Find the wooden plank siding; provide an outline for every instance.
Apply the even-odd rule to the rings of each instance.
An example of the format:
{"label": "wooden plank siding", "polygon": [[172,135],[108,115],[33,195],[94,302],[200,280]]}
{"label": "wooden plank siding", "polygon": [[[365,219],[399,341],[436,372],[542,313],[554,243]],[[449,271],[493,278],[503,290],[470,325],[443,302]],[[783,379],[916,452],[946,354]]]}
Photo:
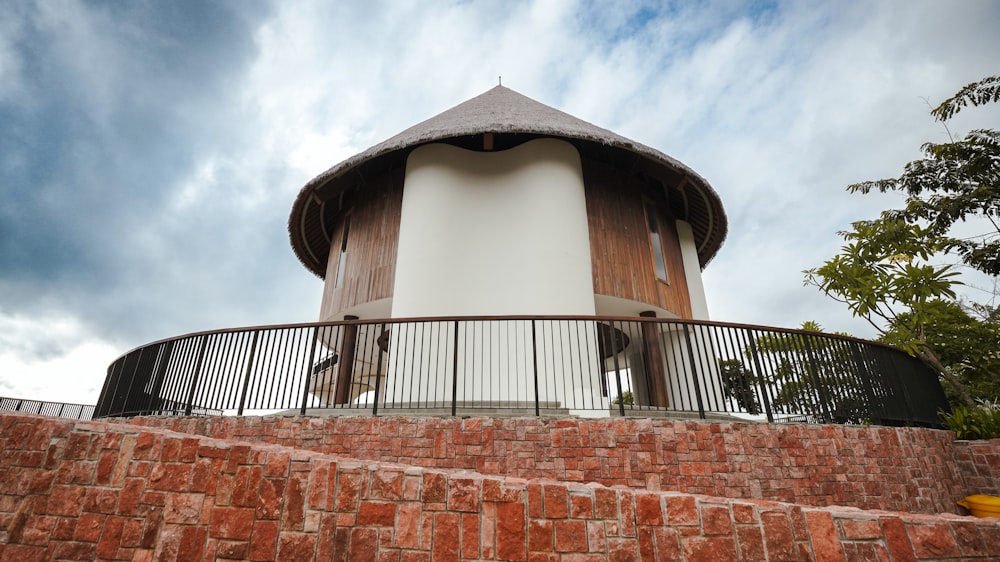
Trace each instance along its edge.
{"label": "wooden plank siding", "polygon": [[[639,177],[633,175],[623,176],[621,172],[595,162],[584,162],[584,169],[587,209],[595,293],[650,304],[670,311],[682,318],[692,318],[690,301],[674,217],[659,200],[659,194],[651,193]],[[644,201],[651,201],[657,209],[669,283],[665,283],[657,279],[649,234]]]}
{"label": "wooden plank siding", "polygon": [[[330,226],[332,235],[321,308],[320,320],[337,320],[342,318],[343,311],[360,304],[391,297],[393,290],[399,233],[403,186],[403,169],[393,169],[360,189],[347,209],[337,217],[335,225]],[[350,219],[344,276],[340,287],[334,287],[340,258],[345,220],[349,214]]]}

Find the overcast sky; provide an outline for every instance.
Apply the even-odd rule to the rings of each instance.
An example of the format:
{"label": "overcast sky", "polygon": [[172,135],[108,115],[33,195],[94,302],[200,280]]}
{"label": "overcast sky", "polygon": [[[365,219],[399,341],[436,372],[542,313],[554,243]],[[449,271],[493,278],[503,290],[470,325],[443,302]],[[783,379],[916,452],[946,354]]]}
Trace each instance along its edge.
{"label": "overcast sky", "polygon": [[[410,126],[493,87],[499,75],[510,89],[670,154],[706,177],[722,197],[729,216],[729,238],[703,275],[712,319],[790,327],[815,319],[828,329],[873,335],[843,307],[802,284],[801,270],[818,265],[840,247],[837,231],[894,203],[891,197],[849,195],[843,189],[852,182],[898,175],[923,142],[946,140],[946,131],[929,117],[926,100],[935,105],[965,84],[1000,71],[1000,1],[668,2],[483,1],[101,2],[6,0],[0,27],[0,395],[94,404],[108,364],[125,351],[154,339],[214,328],[307,321],[318,317],[322,283],[296,261],[285,226],[295,193],[314,175]],[[982,108],[965,112],[949,126],[957,134],[974,127],[1000,127],[1000,111]]]}

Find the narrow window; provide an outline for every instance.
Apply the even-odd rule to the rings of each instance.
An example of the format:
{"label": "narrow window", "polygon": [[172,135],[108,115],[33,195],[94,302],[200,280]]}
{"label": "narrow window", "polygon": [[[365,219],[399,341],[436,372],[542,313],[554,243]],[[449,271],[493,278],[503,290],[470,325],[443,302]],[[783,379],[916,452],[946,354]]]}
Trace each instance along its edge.
{"label": "narrow window", "polygon": [[657,278],[665,282],[668,282],[664,249],[659,227],[656,208],[650,204],[646,204],[646,211],[649,228],[649,232],[652,248]]}
{"label": "narrow window", "polygon": [[343,233],[341,250],[338,265],[336,278],[334,287],[340,287],[343,281],[343,277],[345,269],[346,256],[350,223],[350,216],[348,215],[345,219]]}

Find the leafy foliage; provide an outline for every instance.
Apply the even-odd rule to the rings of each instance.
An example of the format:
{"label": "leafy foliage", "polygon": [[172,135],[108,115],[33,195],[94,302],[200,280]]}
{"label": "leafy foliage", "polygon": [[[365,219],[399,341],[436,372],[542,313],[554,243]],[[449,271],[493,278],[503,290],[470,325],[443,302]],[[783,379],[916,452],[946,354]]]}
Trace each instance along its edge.
{"label": "leafy foliage", "polygon": [[865,319],[879,332],[883,340],[918,357],[948,382],[952,395],[968,405],[973,401],[959,379],[946,367],[926,340],[929,303],[943,299],[954,299],[956,295],[953,287],[960,283],[956,278],[959,273],[950,266],[936,266],[926,262],[941,248],[941,239],[932,229],[884,214],[878,220],[854,222],[851,231],[840,233],[848,243],[841,248],[841,253],[827,260],[822,266],[805,271],[805,284],[816,286],[828,296],[847,305],[854,315]]}
{"label": "leafy foliage", "polygon": [[773,405],[777,412],[804,413],[823,420],[836,423],[864,423],[868,409],[855,375],[857,363],[848,346],[841,340],[811,336],[809,332],[822,333],[821,327],[816,322],[806,322],[801,327],[804,333],[770,334],[756,340],[759,353],[771,356],[770,363],[775,365],[771,378],[777,390]]}
{"label": "leafy foliage", "polygon": [[823,332],[816,322],[807,322],[802,325],[802,332],[772,333],[757,337],[743,352],[748,361],[755,357],[763,372],[758,376],[739,359],[719,360],[719,369],[726,398],[734,400],[741,409],[752,415],[763,414],[762,400],[766,397],[773,413],[797,416],[806,416],[822,421],[837,423],[865,423],[870,409],[857,375],[858,363],[847,342],[836,339],[815,337],[810,334]]}
{"label": "leafy foliage", "polygon": [[614,404],[634,405],[634,394],[630,391],[624,391],[620,396],[615,398],[611,403]]}
{"label": "leafy foliage", "polygon": [[[981,317],[975,317],[967,313],[956,301],[936,300],[928,303],[924,310],[925,335],[926,345],[934,350],[940,360],[962,383],[973,397],[991,401],[1000,401],[1000,323],[998,317],[998,310],[980,305],[976,307],[981,313]],[[887,344],[904,338],[894,326],[881,338]],[[899,316],[899,324],[904,326],[912,324],[913,320],[908,312]],[[950,396],[954,402],[957,396]]]}
{"label": "leafy foliage", "polygon": [[[922,145],[923,158],[907,164],[901,177],[857,183],[848,187],[849,192],[898,191],[906,195],[905,208],[884,211],[877,220],[853,222],[851,231],[840,233],[847,243],[838,254],[819,267],[804,271],[806,284],[816,286],[827,295],[847,305],[854,315],[865,319],[877,329],[884,340],[920,358],[947,382],[951,397],[971,407],[974,401],[962,381],[971,382],[975,391],[983,387],[967,373],[994,373],[995,366],[970,368],[976,349],[963,349],[964,357],[951,356],[957,347],[927,331],[932,322],[944,322],[938,301],[955,299],[956,272],[952,267],[931,265],[927,260],[934,254],[953,251],[970,267],[991,275],[1000,273],[1000,131],[980,129],[969,132],[963,139]],[[1000,76],[992,76],[966,86],[931,112],[934,117],[944,123],[965,108],[1000,101]],[[960,240],[950,235],[954,224],[977,216],[991,226],[980,236]],[[982,329],[981,325],[964,324],[967,329]],[[951,345],[944,352],[938,348]]]}
{"label": "leafy foliage", "polygon": [[977,106],[992,103],[1000,102],[1000,76],[992,76],[967,85],[953,96],[939,105],[931,113],[938,121],[946,121],[965,108],[970,105]]}
{"label": "leafy foliage", "polygon": [[954,408],[951,414],[941,413],[948,428],[954,432],[959,439],[992,439],[1000,437],[1000,404],[993,402],[981,402],[973,407],[961,406]]}
{"label": "leafy foliage", "polygon": [[719,372],[722,380],[724,394],[727,399],[735,400],[740,409],[752,415],[758,415],[764,412],[754,390],[755,385],[759,382],[757,377],[745,367],[742,361],[738,359],[731,359],[727,360],[719,360]]}
{"label": "leafy foliage", "polygon": [[[933,234],[942,237],[943,249],[956,251],[967,265],[990,275],[1000,274],[1000,159],[1000,130],[978,129],[967,133],[963,139],[942,143],[927,143],[922,146],[924,158],[909,163],[900,177],[859,183],[849,186],[848,191],[866,193],[872,191],[898,191],[907,194],[904,209],[888,211],[888,216],[912,222],[925,221]],[[976,106],[1000,101],[1000,76],[993,76],[968,85],[932,111],[934,117],[943,123],[968,106]],[[954,224],[970,217],[986,218],[992,228],[981,236],[970,239],[951,238],[947,235]]]}
{"label": "leafy foliage", "polygon": [[900,341],[896,342],[906,349],[914,350],[915,342],[923,338],[920,329],[923,321],[922,308],[926,302],[943,297],[955,298],[954,285],[960,283],[954,278],[959,274],[949,266],[935,266],[925,262],[941,247],[941,240],[930,229],[895,218],[883,215],[879,220],[853,222],[853,230],[839,233],[848,243],[841,247],[841,253],[828,260],[821,267],[805,270],[805,284],[816,286],[829,296],[848,305],[853,314],[865,319],[881,332],[884,324],[897,325],[900,312],[911,312],[910,330],[900,333]]}

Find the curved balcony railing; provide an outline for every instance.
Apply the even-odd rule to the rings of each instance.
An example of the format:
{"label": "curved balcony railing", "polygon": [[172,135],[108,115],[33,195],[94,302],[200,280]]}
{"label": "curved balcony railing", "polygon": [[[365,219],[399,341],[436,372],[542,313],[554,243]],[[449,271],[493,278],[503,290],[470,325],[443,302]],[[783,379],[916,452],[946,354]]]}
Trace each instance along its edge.
{"label": "curved balcony railing", "polygon": [[345,414],[656,416],[743,420],[938,426],[947,402],[935,374],[916,359],[896,349],[865,340],[804,331],[710,322],[627,317],[534,317],[518,316],[364,320],[243,328],[196,333],[154,342],[126,353],[111,364],[94,417],[150,415],[214,415],[338,413]]}
{"label": "curved balcony railing", "polygon": [[0,412],[12,412],[36,414],[82,420],[88,420],[92,419],[95,409],[94,405],[42,401],[7,397],[0,397]]}

